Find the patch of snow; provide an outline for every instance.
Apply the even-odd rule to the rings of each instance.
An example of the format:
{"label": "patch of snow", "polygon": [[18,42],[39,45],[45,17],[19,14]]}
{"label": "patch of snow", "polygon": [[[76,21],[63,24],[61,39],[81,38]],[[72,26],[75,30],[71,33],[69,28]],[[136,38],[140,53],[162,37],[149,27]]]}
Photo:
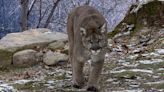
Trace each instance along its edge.
{"label": "patch of snow", "polygon": [[156,52],[160,54],[164,54],[164,49],[155,49]]}
{"label": "patch of snow", "polygon": [[157,0],[160,1],[164,1],[164,0]]}
{"label": "patch of snow", "polygon": [[55,82],[51,80],[47,81],[48,84],[54,84]]}
{"label": "patch of snow", "polygon": [[130,53],[138,53],[142,51],[144,49],[142,48],[137,48]]}
{"label": "patch of snow", "polygon": [[130,59],[135,59],[140,55],[136,54],[135,55],[131,55],[127,57]]}
{"label": "patch of snow", "polygon": [[50,89],[54,89],[56,87],[49,85],[48,88]]}
{"label": "patch of snow", "polygon": [[19,84],[23,84],[33,81],[31,80],[17,80],[13,83]]}
{"label": "patch of snow", "polygon": [[129,71],[138,72],[142,72],[149,73],[153,73],[153,71],[151,70],[137,69],[132,69]]}
{"label": "patch of snow", "polygon": [[121,65],[128,67],[136,67],[140,64],[134,64],[128,63],[124,63]]}
{"label": "patch of snow", "polygon": [[18,92],[18,90],[14,89],[13,86],[8,85],[10,84],[0,84],[0,92]]}
{"label": "patch of snow", "polygon": [[150,85],[159,84],[163,84],[164,82],[164,80],[160,80],[162,81],[151,82],[143,83],[146,84]]}
{"label": "patch of snow", "polygon": [[164,70],[164,68],[160,68],[157,70],[162,71]]}
{"label": "patch of snow", "polygon": [[164,62],[164,60],[160,59],[153,59],[151,60],[142,60],[138,61],[139,63],[144,64],[154,64]]}
{"label": "patch of snow", "polygon": [[110,91],[113,92],[143,92],[143,90],[141,89],[138,89],[134,90],[127,90],[115,91]]}
{"label": "patch of snow", "polygon": [[150,55],[153,56],[161,56],[157,53],[151,52]]}
{"label": "patch of snow", "polygon": [[151,53],[140,54],[144,57],[153,57],[151,56],[155,57],[159,57],[160,55],[160,54],[155,52],[151,52]]}
{"label": "patch of snow", "polygon": [[3,82],[3,80],[0,80],[0,84],[4,83]]}
{"label": "patch of snow", "polygon": [[124,70],[116,71],[112,71],[109,73],[120,73],[129,71],[136,72],[151,73],[153,73],[153,71],[151,70],[139,69],[131,69],[127,70],[123,69]]}
{"label": "patch of snow", "polygon": [[53,32],[49,31],[48,32],[44,32],[44,34],[51,34]]}
{"label": "patch of snow", "polygon": [[[123,32],[123,33],[119,35],[121,36],[125,36],[130,34],[130,31],[126,31],[128,32]],[[130,29],[129,28],[129,30],[130,30]]]}

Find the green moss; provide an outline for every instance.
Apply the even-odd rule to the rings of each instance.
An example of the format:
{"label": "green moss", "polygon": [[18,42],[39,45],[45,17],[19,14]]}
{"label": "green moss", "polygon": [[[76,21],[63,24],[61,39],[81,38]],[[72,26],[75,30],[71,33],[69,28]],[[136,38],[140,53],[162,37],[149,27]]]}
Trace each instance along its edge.
{"label": "green moss", "polygon": [[164,77],[164,70],[159,72],[162,72],[158,75],[161,77]]}
{"label": "green moss", "polygon": [[161,63],[149,64],[141,64],[138,66],[139,68],[148,69],[154,69],[155,70],[160,68],[158,67],[163,67],[164,63],[164,62],[159,62]]}
{"label": "green moss", "polygon": [[0,60],[1,58],[0,63],[1,63],[0,67],[8,66],[12,64],[11,63],[13,53],[6,51],[0,50]]}
{"label": "green moss", "polygon": [[68,55],[68,49],[63,49],[62,51],[61,49],[61,53],[63,53],[67,55]]}
{"label": "green moss", "polygon": [[65,79],[66,75],[65,77],[65,74],[61,74],[63,75],[55,76],[55,80],[61,80]]}
{"label": "green moss", "polygon": [[38,83],[31,81],[32,82],[28,82],[24,84],[15,84],[13,85],[16,89],[21,90],[36,90],[42,88],[43,88],[44,83],[39,83],[38,81]]}
{"label": "green moss", "polygon": [[107,63],[106,65],[105,63],[103,67],[106,69],[110,70],[118,66],[117,65],[116,63]]}
{"label": "green moss", "polygon": [[123,78],[128,79],[133,79],[139,76],[140,77],[143,79],[150,80],[153,78],[146,73],[140,72],[127,71],[129,70],[125,71],[120,73],[115,73],[114,76],[119,79],[123,79],[121,78],[125,79]]}
{"label": "green moss", "polygon": [[3,59],[10,59],[12,55],[12,53],[7,51],[4,51],[0,50],[0,58]]}
{"label": "green moss", "polygon": [[113,37],[118,33],[121,31],[117,29],[119,29],[119,27],[116,27],[114,30],[114,31],[108,33],[108,38],[112,38]]}
{"label": "green moss", "polygon": [[30,90],[34,89],[33,84],[33,82],[27,82],[29,83],[21,84],[15,84],[13,85],[16,89],[21,90],[30,89]]}
{"label": "green moss", "polygon": [[[159,10],[159,9],[163,8],[162,5],[162,3],[156,0],[154,1],[149,3],[143,6],[143,8],[139,11],[140,13],[140,11],[145,13],[147,15],[152,16],[157,14]],[[160,6],[162,7],[159,7]]]}
{"label": "green moss", "polygon": [[164,87],[164,83],[160,83],[158,84],[143,84],[143,87],[146,88],[152,88],[150,89],[154,88],[159,89],[163,89]]}
{"label": "green moss", "polygon": [[125,71],[127,72],[123,72],[116,75],[118,78],[131,78],[137,76],[137,74],[133,72],[129,71]]}
{"label": "green moss", "polygon": [[48,80],[46,81],[51,80],[61,80],[66,79],[66,76],[64,72],[63,74],[54,76],[55,75],[50,75],[45,78],[45,80]]}
{"label": "green moss", "polygon": [[0,72],[9,72],[9,68],[4,66],[0,66]]}

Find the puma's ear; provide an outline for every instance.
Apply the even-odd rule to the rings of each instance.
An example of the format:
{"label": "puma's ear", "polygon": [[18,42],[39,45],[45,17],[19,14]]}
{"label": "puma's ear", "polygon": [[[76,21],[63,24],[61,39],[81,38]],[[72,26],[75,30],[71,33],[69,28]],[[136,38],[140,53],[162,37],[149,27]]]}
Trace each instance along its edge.
{"label": "puma's ear", "polygon": [[103,33],[107,31],[106,29],[107,23],[104,23],[102,27],[101,28],[101,33]]}
{"label": "puma's ear", "polygon": [[82,35],[86,35],[86,29],[81,27],[80,26],[80,31]]}

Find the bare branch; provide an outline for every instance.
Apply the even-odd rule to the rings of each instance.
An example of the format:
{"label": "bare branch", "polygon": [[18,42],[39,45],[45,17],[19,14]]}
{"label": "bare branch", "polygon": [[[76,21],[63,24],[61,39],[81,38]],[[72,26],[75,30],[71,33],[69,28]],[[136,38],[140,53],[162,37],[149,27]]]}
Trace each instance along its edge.
{"label": "bare branch", "polygon": [[45,25],[44,28],[47,28],[49,24],[55,10],[57,6],[60,1],[61,0],[56,0],[58,1],[54,2],[53,8],[52,8],[50,13],[48,17]]}
{"label": "bare branch", "polygon": [[28,14],[26,15],[29,15],[32,9],[33,8],[36,1],[37,0],[33,0],[30,5],[28,10]]}
{"label": "bare branch", "polygon": [[91,0],[87,0],[85,3],[85,5],[90,5]]}
{"label": "bare branch", "polygon": [[39,4],[39,18],[37,26],[37,29],[39,27],[42,19],[42,10],[41,12],[42,8],[42,0],[38,0],[40,1]]}
{"label": "bare branch", "polygon": [[74,0],[71,0],[72,3],[75,8],[76,6],[76,2],[75,4]]}

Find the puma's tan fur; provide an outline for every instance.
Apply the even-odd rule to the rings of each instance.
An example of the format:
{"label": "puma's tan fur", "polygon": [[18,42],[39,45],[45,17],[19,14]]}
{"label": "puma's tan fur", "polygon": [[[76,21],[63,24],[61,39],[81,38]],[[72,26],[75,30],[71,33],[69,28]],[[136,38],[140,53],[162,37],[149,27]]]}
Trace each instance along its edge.
{"label": "puma's tan fur", "polygon": [[94,91],[96,90],[99,76],[101,72],[104,61],[105,51],[105,49],[107,45],[107,24],[105,19],[97,10],[92,7],[88,6],[82,6],[78,7],[69,14],[67,22],[67,29],[69,41],[69,61],[70,61],[72,65],[73,75],[73,83],[75,87],[82,87],[84,82],[83,69],[84,64],[87,60],[91,59],[91,68],[88,83],[87,87],[88,86],[87,90]]}

